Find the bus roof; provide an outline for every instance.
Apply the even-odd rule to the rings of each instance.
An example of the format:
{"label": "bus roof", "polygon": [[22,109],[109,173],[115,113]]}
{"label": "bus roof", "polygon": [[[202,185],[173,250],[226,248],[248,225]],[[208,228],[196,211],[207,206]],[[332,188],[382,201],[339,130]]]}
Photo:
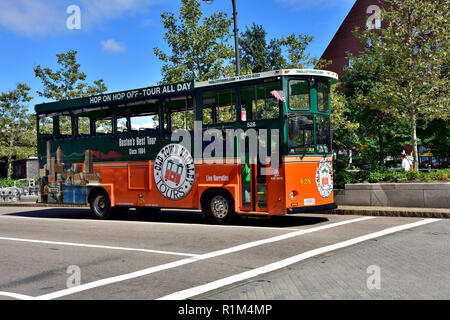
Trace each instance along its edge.
{"label": "bus roof", "polygon": [[119,104],[156,99],[160,97],[168,97],[183,93],[187,94],[193,92],[195,88],[202,88],[217,85],[259,79],[282,76],[302,75],[303,76],[319,76],[331,78],[332,83],[338,82],[338,74],[330,71],[311,69],[284,69],[238,76],[222,79],[199,82],[190,81],[150,87],[103,94],[89,97],[78,98],[69,100],[46,103],[38,104],[34,107],[37,114],[41,114],[56,113],[78,109],[82,112],[95,107],[101,107],[115,104]]}
{"label": "bus roof", "polygon": [[259,79],[282,76],[302,75],[303,76],[321,76],[331,78],[332,82],[337,82],[338,78],[338,74],[331,71],[311,69],[283,69],[279,70],[271,71],[238,76],[222,79],[212,80],[200,82],[195,82],[195,88],[199,88],[214,85],[222,84]]}

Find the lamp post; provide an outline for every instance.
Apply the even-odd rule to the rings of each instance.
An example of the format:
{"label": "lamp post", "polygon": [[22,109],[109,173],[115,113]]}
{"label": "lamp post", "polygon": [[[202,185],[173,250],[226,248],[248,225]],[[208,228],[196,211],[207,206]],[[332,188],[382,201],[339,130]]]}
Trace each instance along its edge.
{"label": "lamp post", "polygon": [[[236,1],[237,0],[230,0],[232,1],[233,11],[234,28],[235,48],[236,69],[236,75],[239,76],[240,74],[240,65],[239,46],[239,40],[238,35],[237,20]],[[214,0],[202,0],[208,4],[212,4]]]}

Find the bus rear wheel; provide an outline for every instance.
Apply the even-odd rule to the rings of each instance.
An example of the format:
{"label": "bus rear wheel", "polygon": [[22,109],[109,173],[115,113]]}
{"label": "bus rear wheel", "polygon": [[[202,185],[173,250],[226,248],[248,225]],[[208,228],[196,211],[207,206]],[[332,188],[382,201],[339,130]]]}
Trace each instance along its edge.
{"label": "bus rear wheel", "polygon": [[112,210],[108,194],[104,191],[98,190],[100,191],[95,191],[95,192],[90,198],[90,207],[94,217],[97,219],[108,219],[111,215]]}
{"label": "bus rear wheel", "polygon": [[228,193],[220,191],[210,193],[206,196],[202,204],[202,210],[204,214],[208,221],[215,224],[229,224],[235,219],[236,215],[234,211],[234,205],[232,197]]}

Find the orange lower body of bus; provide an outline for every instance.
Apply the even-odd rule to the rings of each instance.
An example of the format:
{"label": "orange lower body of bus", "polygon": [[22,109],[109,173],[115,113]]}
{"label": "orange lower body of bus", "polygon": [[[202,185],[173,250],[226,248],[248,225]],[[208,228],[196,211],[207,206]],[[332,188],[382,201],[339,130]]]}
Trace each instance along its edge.
{"label": "orange lower body of bus", "polygon": [[[189,193],[183,198],[179,200],[171,200],[165,197],[159,192],[154,179],[152,161],[124,162],[107,162],[94,164],[94,172],[98,172],[101,177],[100,187],[108,193],[112,207],[146,207],[192,209],[201,209],[202,196],[209,190],[226,190],[231,196],[234,202],[234,209],[236,213],[254,215],[276,215],[332,209],[336,208],[334,201],[331,172],[327,173],[331,169],[331,158],[318,156],[312,157],[293,157],[284,157],[279,170],[271,170],[268,166],[268,173],[262,181],[256,171],[260,169],[255,165],[250,165],[253,173],[250,180],[249,199],[244,199],[248,195],[243,192],[242,164],[214,164],[207,161],[195,162],[195,181]],[[321,160],[330,164],[322,168]]]}

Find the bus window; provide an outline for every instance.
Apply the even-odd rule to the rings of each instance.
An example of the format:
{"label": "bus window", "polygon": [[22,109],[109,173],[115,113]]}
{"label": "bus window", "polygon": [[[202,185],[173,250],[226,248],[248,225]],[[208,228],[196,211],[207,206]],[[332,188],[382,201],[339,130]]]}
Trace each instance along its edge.
{"label": "bus window", "polygon": [[90,119],[89,117],[79,116],[78,119],[77,123],[78,125],[78,135],[90,135],[91,133],[90,123]]}
{"label": "bus window", "polygon": [[203,111],[203,124],[209,125],[214,123],[213,116],[213,112],[212,108],[204,108]]}
{"label": "bus window", "polygon": [[95,122],[95,130],[96,134],[111,134],[112,132],[112,120],[110,119],[96,119]]}
{"label": "bus window", "polygon": [[171,121],[171,130],[172,132],[179,129],[185,129],[191,131],[194,129],[194,111],[192,110],[179,110],[181,111],[172,112],[170,113]]}
{"label": "bus window", "polygon": [[128,132],[128,121],[127,117],[120,117],[118,118],[117,119],[117,133],[124,133]]}
{"label": "bus window", "polygon": [[327,113],[329,110],[329,91],[330,89],[329,84],[322,82],[318,82],[317,87],[317,103],[318,111],[321,112]]}
{"label": "bus window", "polygon": [[53,117],[49,116],[39,116],[39,133],[42,134],[53,134]]}
{"label": "bus window", "polygon": [[216,109],[217,115],[217,123],[223,123],[232,122],[236,121],[236,98],[234,89],[230,88],[231,89],[222,90],[217,92],[217,102],[218,104]]}
{"label": "bus window", "polygon": [[331,142],[330,125],[330,121],[329,116],[321,115],[316,115],[316,126],[317,138],[316,136],[317,144],[317,152],[322,153],[326,153],[331,152]]}
{"label": "bus window", "polygon": [[279,82],[271,82],[273,83],[257,84],[259,85],[248,86],[241,89],[241,97],[242,105],[249,106],[251,105],[251,117],[246,117],[246,120],[258,120],[278,118],[279,114],[279,104],[277,99],[271,95],[271,91],[279,89]]}
{"label": "bus window", "polygon": [[234,89],[231,88],[222,90],[206,92],[202,95],[203,124],[208,124],[225,123],[232,122],[236,121],[236,97]]}
{"label": "bus window", "polygon": [[288,153],[309,153],[315,151],[314,144],[314,115],[291,115],[288,120]]}
{"label": "bus window", "polygon": [[306,111],[310,109],[310,105],[309,86],[308,81],[304,80],[289,80],[289,109],[295,110]]}
{"label": "bus window", "polygon": [[154,130],[158,130],[159,128],[159,116],[156,114],[151,114],[149,115],[138,115],[130,117],[131,126],[131,130],[144,131]]}
{"label": "bus window", "polygon": [[71,116],[69,115],[60,115],[59,118],[59,130],[61,135],[72,135],[72,125]]}

